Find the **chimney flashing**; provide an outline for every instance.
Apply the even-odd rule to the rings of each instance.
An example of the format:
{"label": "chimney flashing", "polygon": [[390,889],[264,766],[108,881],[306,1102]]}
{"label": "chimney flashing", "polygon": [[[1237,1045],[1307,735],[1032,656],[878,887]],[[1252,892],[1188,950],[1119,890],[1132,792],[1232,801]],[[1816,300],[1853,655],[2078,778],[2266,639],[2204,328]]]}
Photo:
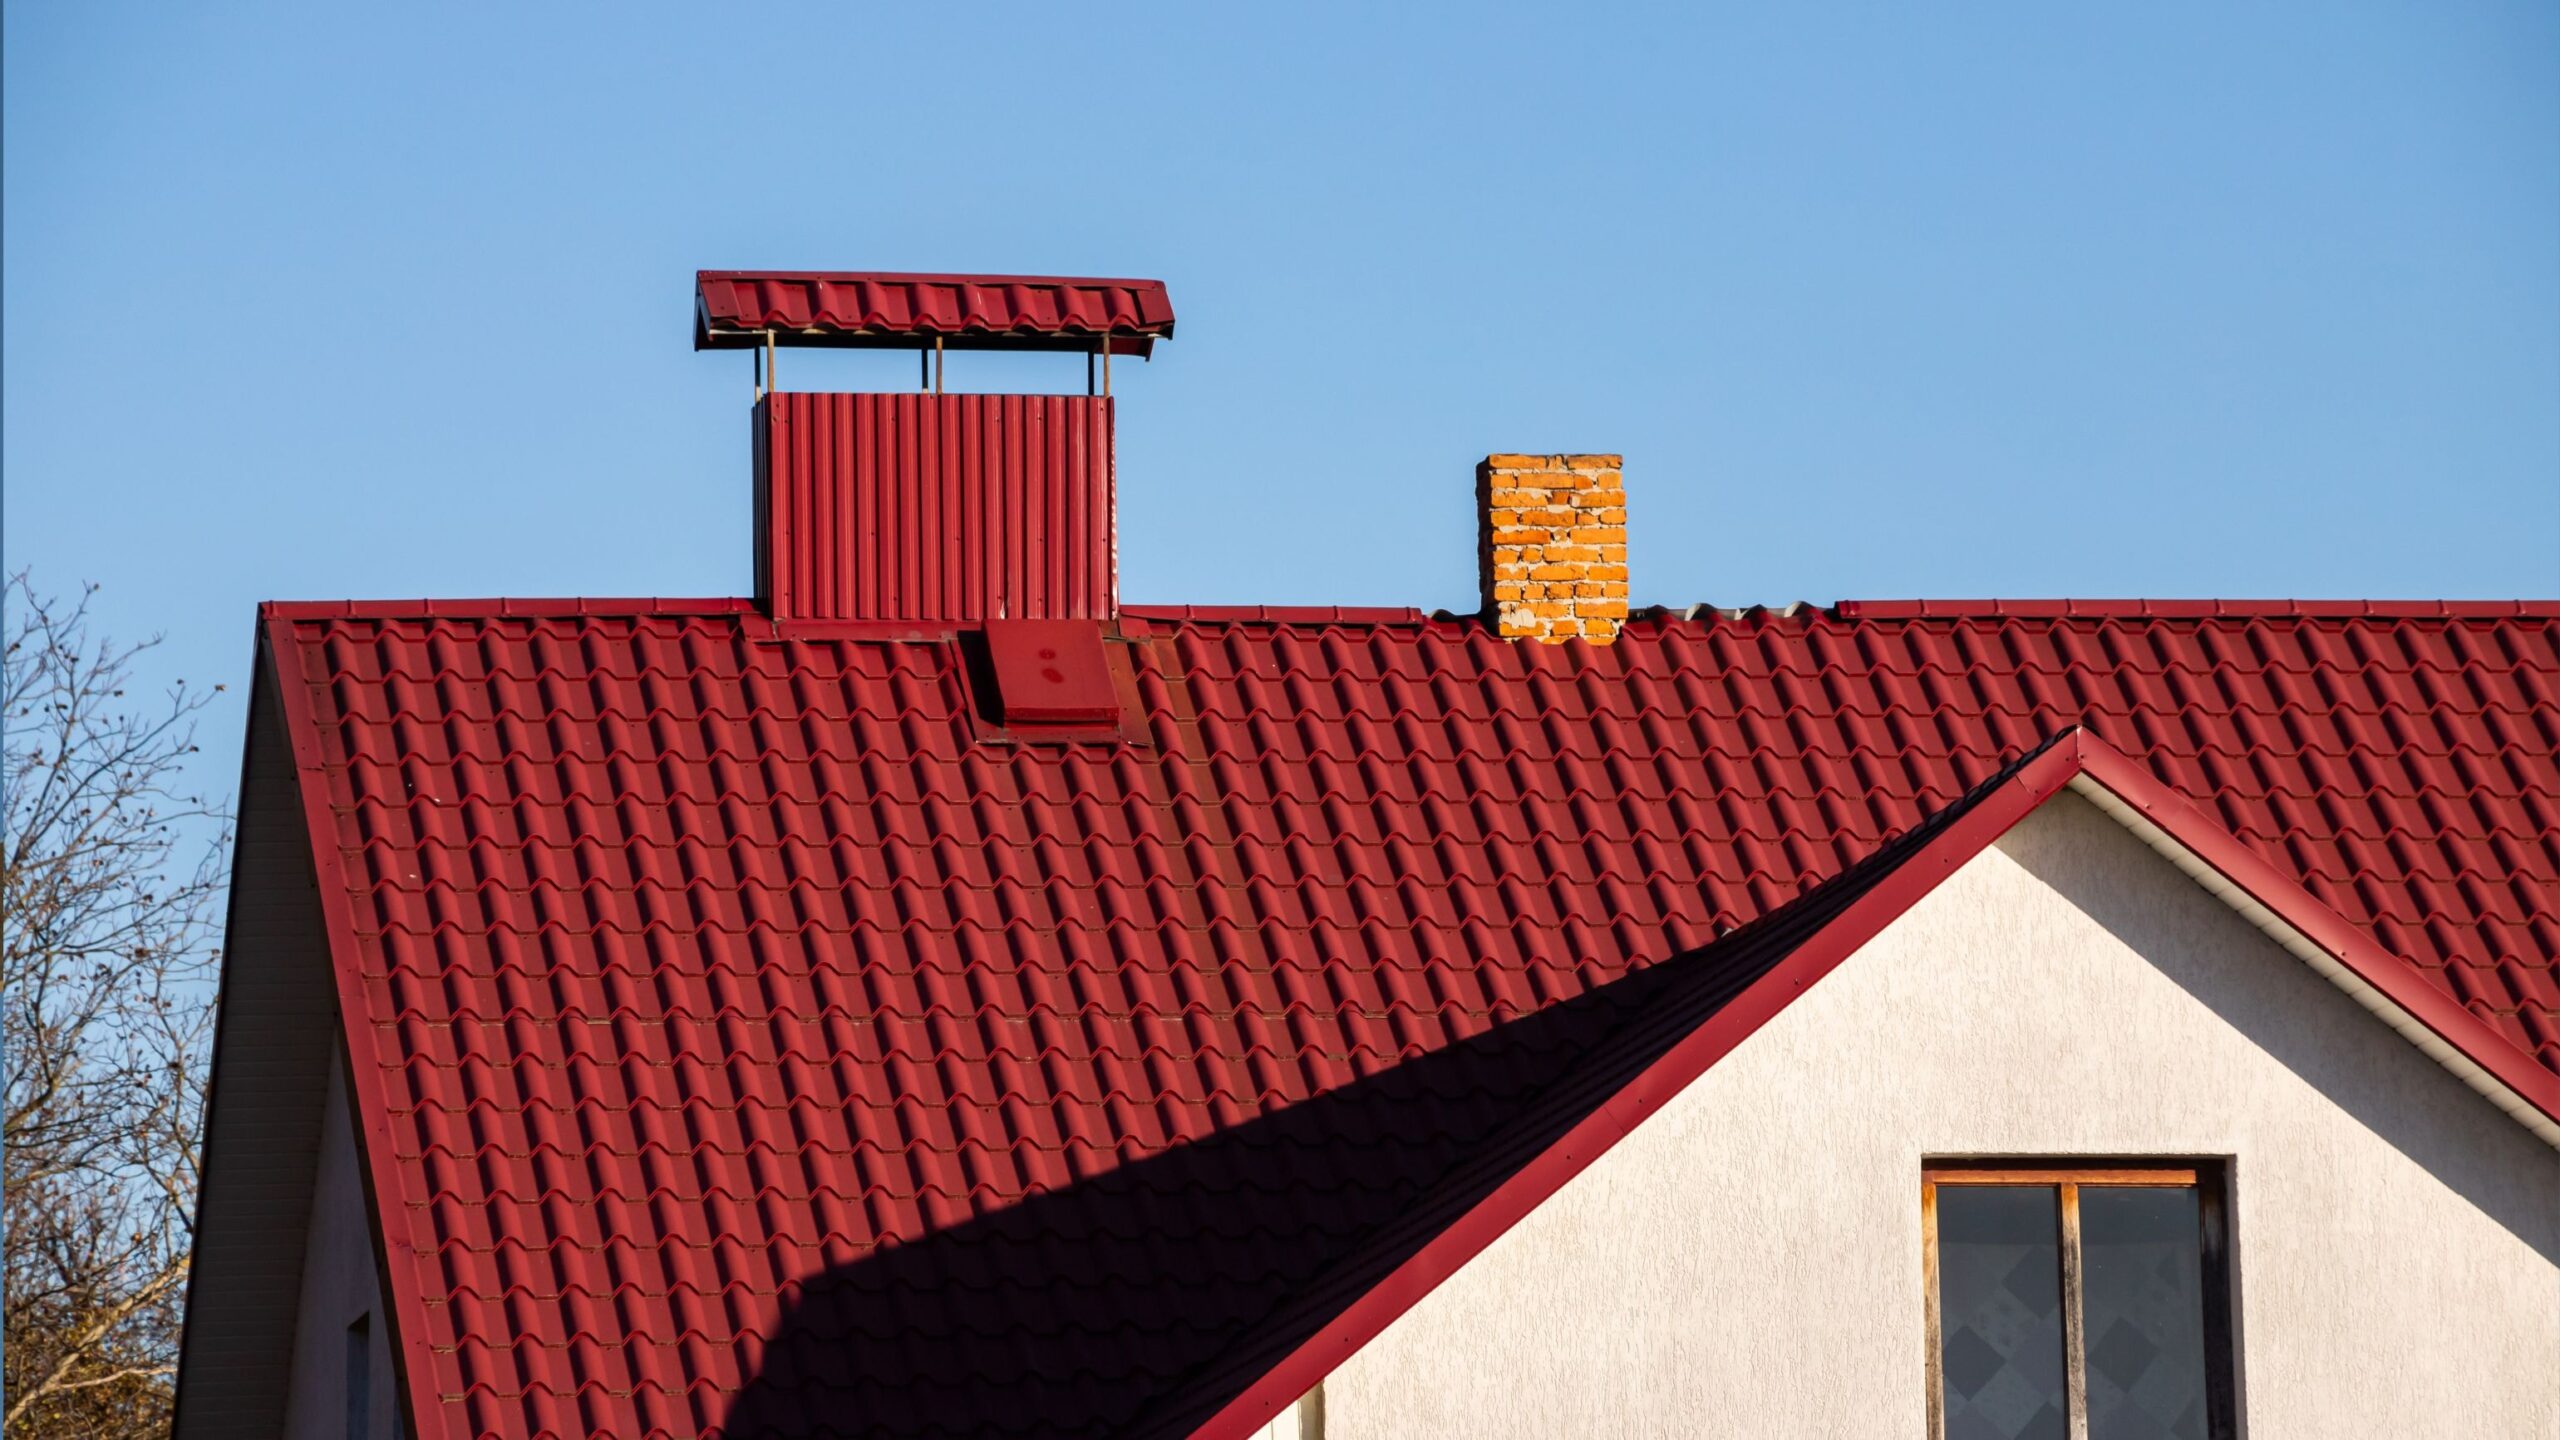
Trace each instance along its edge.
{"label": "chimney flashing", "polygon": [[997,716],[1005,726],[1110,725],[1120,720],[1120,708],[1107,661],[1101,622],[1089,620],[997,620],[987,621],[983,632],[993,678]]}

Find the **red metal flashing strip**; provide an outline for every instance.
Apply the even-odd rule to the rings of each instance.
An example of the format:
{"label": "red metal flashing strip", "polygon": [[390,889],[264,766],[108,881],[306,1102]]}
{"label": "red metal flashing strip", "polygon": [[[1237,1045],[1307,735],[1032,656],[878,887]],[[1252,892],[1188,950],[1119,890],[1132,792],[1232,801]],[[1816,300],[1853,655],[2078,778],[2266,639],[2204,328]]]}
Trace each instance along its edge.
{"label": "red metal flashing strip", "polygon": [[2353,928],[2126,757],[2084,730],[2073,729],[2025,765],[1788,956],[1397,1268],[1194,1431],[1194,1440],[1244,1440],[1593,1163],[1757,1030],[2030,813],[2083,773],[2136,809],[2545,1114],[2560,1121],[2560,1076],[2544,1070],[2448,998],[2432,991]]}
{"label": "red metal flashing strip", "polygon": [[747,616],[742,628],[745,640],[758,643],[795,642],[942,643],[956,638],[965,627],[957,623],[904,620],[859,620],[773,619],[758,613]]}

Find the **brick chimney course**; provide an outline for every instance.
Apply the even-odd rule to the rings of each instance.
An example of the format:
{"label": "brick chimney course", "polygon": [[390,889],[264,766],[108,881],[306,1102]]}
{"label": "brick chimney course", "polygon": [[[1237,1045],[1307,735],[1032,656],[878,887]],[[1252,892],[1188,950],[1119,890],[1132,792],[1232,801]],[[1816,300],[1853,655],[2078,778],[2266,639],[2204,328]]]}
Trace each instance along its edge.
{"label": "brick chimney course", "polygon": [[1495,453],[1481,462],[1477,469],[1482,606],[1504,638],[1557,643],[1578,638],[1597,643],[1614,641],[1628,613],[1625,495],[1620,455]]}

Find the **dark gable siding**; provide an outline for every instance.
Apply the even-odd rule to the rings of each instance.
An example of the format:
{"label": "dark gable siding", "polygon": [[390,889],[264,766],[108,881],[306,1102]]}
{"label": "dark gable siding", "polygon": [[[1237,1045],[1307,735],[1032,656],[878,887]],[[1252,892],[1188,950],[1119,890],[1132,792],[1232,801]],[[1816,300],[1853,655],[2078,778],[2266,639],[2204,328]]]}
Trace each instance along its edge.
{"label": "dark gable siding", "polygon": [[275,1436],[283,1427],[307,1229],[337,1014],[309,843],[268,654],[261,644],[244,767],[196,1242],[181,1363],[175,1436],[180,1440]]}

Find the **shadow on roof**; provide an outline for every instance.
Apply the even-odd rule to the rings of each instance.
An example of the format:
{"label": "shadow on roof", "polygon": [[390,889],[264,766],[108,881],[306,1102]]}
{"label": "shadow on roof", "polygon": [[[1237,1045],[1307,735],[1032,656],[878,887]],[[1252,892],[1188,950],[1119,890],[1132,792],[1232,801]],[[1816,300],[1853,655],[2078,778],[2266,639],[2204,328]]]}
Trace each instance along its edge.
{"label": "shadow on roof", "polygon": [[719,1436],[1186,1436],[1557,1141],[2015,771],[2014,765],[1960,803],[1764,921],[1585,993],[1314,1098],[807,1278],[716,1431]]}

